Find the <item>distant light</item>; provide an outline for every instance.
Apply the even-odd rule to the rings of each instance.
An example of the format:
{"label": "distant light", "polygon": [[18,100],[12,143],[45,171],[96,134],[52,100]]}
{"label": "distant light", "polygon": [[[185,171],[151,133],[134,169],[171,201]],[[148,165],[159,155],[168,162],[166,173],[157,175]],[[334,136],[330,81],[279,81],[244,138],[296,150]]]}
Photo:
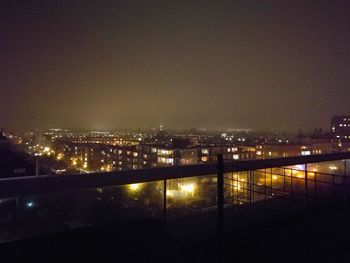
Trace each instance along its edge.
{"label": "distant light", "polygon": [[62,159],[64,155],[61,153],[60,153],[57,155],[57,159],[58,161]]}
{"label": "distant light", "polygon": [[294,170],[305,170],[305,165],[299,164],[298,165],[290,166],[290,168],[292,168]]}
{"label": "distant light", "polygon": [[34,205],[35,204],[31,201],[27,202],[26,206],[29,208],[33,207]]}
{"label": "distant light", "polygon": [[304,175],[302,173],[298,172],[297,174],[297,178],[304,178]]}
{"label": "distant light", "polygon": [[49,152],[50,151],[50,147],[44,147],[44,151],[43,149],[44,152]]}
{"label": "distant light", "polygon": [[166,196],[170,197],[174,197],[175,195],[175,190],[172,190],[170,189],[166,191]]}
{"label": "distant light", "polygon": [[239,154],[234,154],[233,157],[234,160],[238,160],[239,158]]}
{"label": "distant light", "polygon": [[195,190],[195,184],[193,183],[187,183],[189,184],[184,184],[180,185],[181,192],[182,191],[184,191],[185,192],[193,195]]}
{"label": "distant light", "polygon": [[132,191],[134,192],[139,190],[141,188],[141,184],[139,184],[135,183],[137,184],[132,184],[128,185],[128,188]]}

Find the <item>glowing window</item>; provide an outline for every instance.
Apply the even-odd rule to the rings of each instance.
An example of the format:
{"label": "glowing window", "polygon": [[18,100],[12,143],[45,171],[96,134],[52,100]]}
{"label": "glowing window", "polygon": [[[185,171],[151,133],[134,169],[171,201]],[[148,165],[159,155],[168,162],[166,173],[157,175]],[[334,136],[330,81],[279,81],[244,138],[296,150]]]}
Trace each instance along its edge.
{"label": "glowing window", "polygon": [[202,154],[209,154],[209,150],[207,149],[202,149]]}

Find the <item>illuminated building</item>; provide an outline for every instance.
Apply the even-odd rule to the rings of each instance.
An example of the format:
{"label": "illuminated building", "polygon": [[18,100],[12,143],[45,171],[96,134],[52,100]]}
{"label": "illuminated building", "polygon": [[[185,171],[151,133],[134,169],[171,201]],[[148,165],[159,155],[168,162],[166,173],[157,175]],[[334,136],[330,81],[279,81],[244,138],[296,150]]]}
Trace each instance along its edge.
{"label": "illuminated building", "polygon": [[217,162],[217,154],[223,154],[225,160],[240,160],[255,159],[255,147],[231,146],[219,146],[197,145],[190,145],[181,147],[176,147],[172,145],[152,144],[141,145],[139,147],[141,163],[143,167],[155,167],[170,166],[187,165],[209,163]]}
{"label": "illuminated building", "polygon": [[333,141],[338,142],[350,142],[350,115],[344,115],[340,116],[333,116],[331,120],[331,132]]}
{"label": "illuminated building", "polygon": [[292,141],[288,143],[268,143],[261,145],[256,146],[256,157],[259,159],[269,158],[288,157],[305,155],[309,155],[330,153],[334,151],[334,144],[328,139],[321,139],[303,138],[302,140],[298,140]]}

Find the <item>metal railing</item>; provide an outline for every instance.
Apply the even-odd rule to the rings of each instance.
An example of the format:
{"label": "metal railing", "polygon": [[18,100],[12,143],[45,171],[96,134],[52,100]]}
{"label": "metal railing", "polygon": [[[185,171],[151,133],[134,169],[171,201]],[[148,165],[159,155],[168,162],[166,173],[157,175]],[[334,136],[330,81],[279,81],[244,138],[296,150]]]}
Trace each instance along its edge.
{"label": "metal railing", "polygon": [[[306,215],[310,211],[329,205],[334,206],[346,206],[350,198],[350,178],[347,174],[347,163],[346,159],[330,159],[322,158],[322,162],[314,158],[318,156],[309,156],[312,157],[304,160],[294,167],[295,163],[291,161],[292,165],[283,161],[275,163],[275,167],[269,167],[261,165],[249,168],[245,171],[228,172],[223,175],[223,194],[224,198],[223,205],[229,209],[231,213],[225,213],[226,218],[225,223],[235,228],[265,219],[269,220],[277,215],[282,216],[290,215],[296,213]],[[221,224],[225,224],[222,220]]]}
{"label": "metal railing", "polygon": [[[4,214],[10,214],[2,229],[11,233],[1,241],[20,238],[34,233],[46,233],[53,226],[53,231],[62,228],[60,223],[64,222],[67,230],[76,221],[75,225],[102,223],[133,218],[155,218],[166,221],[170,221],[199,215],[203,217],[208,213],[214,214],[219,235],[223,234],[225,228],[223,223],[230,208],[248,206],[255,209],[262,203],[265,208],[273,208],[266,205],[267,201],[282,199],[305,203],[309,203],[317,193],[317,199],[328,198],[327,192],[330,184],[335,190],[338,186],[344,189],[350,184],[345,173],[340,175],[317,172],[307,171],[307,166],[316,163],[350,159],[350,153],[339,153],[310,156],[303,156],[262,160],[226,162],[218,155],[218,164],[209,164],[124,171],[73,175],[47,176],[0,179],[0,210],[3,205],[9,207]],[[304,170],[286,167],[299,164],[306,165]],[[18,230],[27,226],[29,221],[31,231]],[[305,177],[299,178],[297,173],[304,173]],[[44,229],[36,231],[34,225]],[[339,192],[333,191],[335,195],[339,196]],[[47,229],[43,227],[46,223]]]}

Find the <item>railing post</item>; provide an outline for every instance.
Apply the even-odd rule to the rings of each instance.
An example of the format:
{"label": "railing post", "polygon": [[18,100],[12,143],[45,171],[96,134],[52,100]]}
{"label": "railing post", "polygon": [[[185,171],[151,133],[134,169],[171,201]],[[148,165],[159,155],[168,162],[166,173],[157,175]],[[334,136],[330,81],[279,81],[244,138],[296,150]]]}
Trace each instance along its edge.
{"label": "railing post", "polygon": [[344,176],[342,180],[342,184],[343,188],[342,186],[343,198],[343,208],[345,207],[346,201],[347,200],[346,195],[345,186],[347,182],[347,159],[344,159],[344,171],[343,176]]}
{"label": "railing post", "polygon": [[308,205],[309,205],[308,202],[308,171],[307,169],[308,165],[309,164],[305,163],[304,171],[305,175],[304,173],[305,179],[305,191],[304,200],[305,204],[304,205],[306,212],[307,215]]}
{"label": "railing post", "polygon": [[222,154],[219,154],[218,157],[217,166],[216,164],[217,172],[217,188],[218,194],[217,198],[218,204],[218,208],[217,213],[218,211],[217,218],[217,232],[219,241],[221,240],[223,236],[224,224],[224,162]]}
{"label": "railing post", "polygon": [[348,175],[347,174],[346,172],[347,168],[347,162],[346,161],[348,160],[344,159],[344,176]]}
{"label": "railing post", "polygon": [[315,174],[314,177],[314,199],[317,206],[318,204],[318,198],[317,194],[318,196],[317,190],[318,192],[317,187],[317,171],[315,171],[314,174]]}
{"label": "railing post", "polygon": [[305,164],[304,172],[305,174],[305,201],[307,204],[308,198],[308,176],[307,165],[309,164]]}
{"label": "railing post", "polygon": [[335,180],[335,176],[336,175],[332,174],[332,200],[333,198],[332,202],[334,203],[336,198],[336,194],[335,185],[336,184]]}
{"label": "railing post", "polygon": [[251,205],[253,201],[253,193],[252,178],[252,171],[250,170],[249,169],[247,181],[249,184],[249,204]]}
{"label": "railing post", "polygon": [[164,179],[163,190],[163,211],[164,223],[168,222],[167,221],[167,197],[166,192],[167,194],[167,181],[168,180]]}
{"label": "railing post", "polygon": [[36,162],[35,170],[35,174],[38,178],[40,172],[39,163],[39,155],[37,154],[35,154]]}
{"label": "railing post", "polygon": [[286,213],[286,206],[287,208],[286,203],[286,178],[285,169],[283,166],[283,201],[284,209],[284,213]]}

